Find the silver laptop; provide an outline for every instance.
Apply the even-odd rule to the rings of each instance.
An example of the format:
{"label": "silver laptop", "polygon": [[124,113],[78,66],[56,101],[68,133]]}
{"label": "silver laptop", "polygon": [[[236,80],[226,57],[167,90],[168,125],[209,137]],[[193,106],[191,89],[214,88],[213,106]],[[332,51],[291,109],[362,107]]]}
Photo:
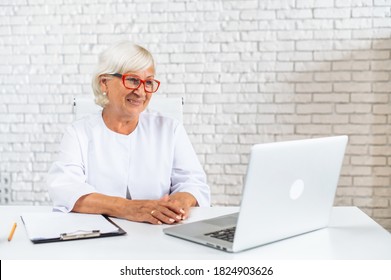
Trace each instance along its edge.
{"label": "silver laptop", "polygon": [[330,216],[348,137],[344,136],[331,137],[291,141],[254,145],[251,150],[250,159],[247,170],[246,180],[239,213],[219,217],[201,221],[173,226],[164,229],[164,233],[225,251],[232,252],[237,252],[308,232],[327,227]]}

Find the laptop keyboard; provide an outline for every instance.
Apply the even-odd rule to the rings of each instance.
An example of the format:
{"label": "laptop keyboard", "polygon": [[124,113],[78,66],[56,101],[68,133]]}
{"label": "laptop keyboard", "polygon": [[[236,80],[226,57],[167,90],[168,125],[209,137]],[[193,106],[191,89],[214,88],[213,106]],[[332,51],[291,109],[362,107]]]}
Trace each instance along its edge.
{"label": "laptop keyboard", "polygon": [[235,233],[236,227],[233,227],[229,228],[212,232],[204,234],[207,236],[215,238],[224,240],[229,242],[233,242],[234,237]]}

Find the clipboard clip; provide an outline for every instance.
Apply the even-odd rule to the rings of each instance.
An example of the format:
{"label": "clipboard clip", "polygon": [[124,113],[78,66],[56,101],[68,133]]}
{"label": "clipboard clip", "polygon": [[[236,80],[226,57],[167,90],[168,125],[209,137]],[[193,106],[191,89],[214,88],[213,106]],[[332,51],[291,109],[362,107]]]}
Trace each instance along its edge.
{"label": "clipboard clip", "polygon": [[60,239],[63,240],[71,240],[87,238],[98,237],[100,236],[100,230],[95,230],[91,231],[79,231],[71,233],[64,233],[60,235]]}

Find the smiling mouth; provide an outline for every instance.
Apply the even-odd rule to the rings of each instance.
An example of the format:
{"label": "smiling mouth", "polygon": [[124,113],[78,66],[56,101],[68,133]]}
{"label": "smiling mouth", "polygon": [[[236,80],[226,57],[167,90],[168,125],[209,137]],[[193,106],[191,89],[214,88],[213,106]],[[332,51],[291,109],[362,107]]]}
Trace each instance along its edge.
{"label": "smiling mouth", "polygon": [[137,100],[130,98],[126,98],[126,101],[135,106],[138,106],[143,104],[145,102],[142,100]]}

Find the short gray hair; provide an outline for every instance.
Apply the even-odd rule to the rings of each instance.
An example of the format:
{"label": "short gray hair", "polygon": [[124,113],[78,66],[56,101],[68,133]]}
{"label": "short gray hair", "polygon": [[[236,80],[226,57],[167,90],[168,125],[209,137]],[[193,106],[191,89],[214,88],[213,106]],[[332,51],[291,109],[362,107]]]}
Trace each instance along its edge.
{"label": "short gray hair", "polygon": [[[95,98],[95,103],[105,108],[109,101],[107,96],[103,95],[100,85],[101,78],[108,74],[118,73],[123,74],[129,72],[137,72],[153,67],[155,70],[155,62],[150,52],[144,48],[129,41],[123,41],[108,48],[99,55],[99,59],[92,78],[92,87]],[[112,77],[108,76],[104,77],[109,79]]]}

